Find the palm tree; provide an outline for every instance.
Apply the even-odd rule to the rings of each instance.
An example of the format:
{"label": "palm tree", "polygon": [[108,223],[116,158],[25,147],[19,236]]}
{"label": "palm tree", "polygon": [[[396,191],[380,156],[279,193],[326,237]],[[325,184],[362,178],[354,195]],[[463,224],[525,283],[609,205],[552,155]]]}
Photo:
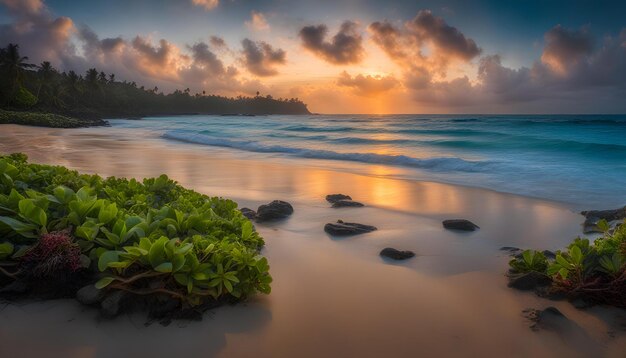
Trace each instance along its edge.
{"label": "palm tree", "polygon": [[53,76],[56,72],[56,71],[53,67],[50,62],[44,60],[39,67],[38,73],[39,77],[39,86],[37,92],[36,97],[39,98],[42,87],[49,87],[52,80]]}
{"label": "palm tree", "polygon": [[36,67],[35,65],[27,63],[28,57],[24,56],[20,56],[19,49],[19,45],[10,43],[6,48],[1,51],[0,55],[0,65],[8,77],[11,89],[11,93],[8,97],[8,104],[10,104],[11,100],[16,92],[21,83],[24,72],[30,68]]}
{"label": "palm tree", "polygon": [[10,43],[2,52],[2,56],[0,60],[0,64],[8,71],[11,81],[16,82],[20,81],[22,75],[27,69],[32,68],[37,66],[27,63],[28,57],[24,56],[20,56],[19,51],[19,45]]}

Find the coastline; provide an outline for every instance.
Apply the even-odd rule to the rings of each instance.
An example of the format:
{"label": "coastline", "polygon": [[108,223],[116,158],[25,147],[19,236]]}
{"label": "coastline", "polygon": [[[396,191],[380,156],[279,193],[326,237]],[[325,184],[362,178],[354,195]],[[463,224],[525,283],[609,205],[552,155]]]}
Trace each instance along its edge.
{"label": "coastline", "polygon": [[[167,142],[159,139],[120,137],[115,132],[88,128],[73,131],[3,125],[2,153],[22,151],[34,162],[64,165],[84,172],[141,178],[165,173],[182,184],[209,195],[222,195],[252,208],[276,198],[293,203],[296,213],[286,221],[256,226],[268,243],[263,253],[269,258],[274,282],[272,295],[255,298],[243,307],[223,307],[208,315],[203,322],[176,323],[169,327],[155,325],[145,328],[136,317],[94,324],[95,313],[68,300],[6,307],[1,312],[0,337],[15,344],[0,347],[1,355],[36,356],[50,351],[60,356],[93,356],[122,351],[128,353],[183,352],[190,356],[244,356],[253,352],[259,356],[332,355],[380,356],[392,351],[399,356],[410,356],[418,352],[433,355],[464,353],[468,355],[549,356],[559,355],[584,356],[598,351],[607,356],[619,356],[626,346],[626,333],[614,332],[617,319],[625,319],[623,311],[608,311],[600,307],[581,312],[567,302],[547,300],[506,288],[507,256],[498,247],[513,246],[552,250],[561,248],[580,232],[583,217],[560,203],[456,185],[387,178],[382,166],[373,166],[369,176],[288,161],[261,161],[253,155],[232,155],[232,151]],[[528,307],[542,308],[555,305],[583,330],[564,338],[553,332],[531,332],[520,311]],[[379,226],[378,232],[346,239],[332,239],[322,231],[323,224],[341,219]],[[441,229],[441,220],[454,217],[468,218],[481,226],[481,230],[470,234],[451,233]],[[337,192],[345,193],[368,205],[363,209],[331,209],[323,196]],[[390,263],[377,256],[381,248],[388,246],[416,251],[417,257],[403,263]],[[25,347],[32,338],[41,343],[36,347]],[[62,325],[68,329],[51,329]]]}

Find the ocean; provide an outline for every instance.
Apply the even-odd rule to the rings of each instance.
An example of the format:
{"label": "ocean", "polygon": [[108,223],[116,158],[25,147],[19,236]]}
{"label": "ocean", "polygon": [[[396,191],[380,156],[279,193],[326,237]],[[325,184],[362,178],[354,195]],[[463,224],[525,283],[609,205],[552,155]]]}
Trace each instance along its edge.
{"label": "ocean", "polygon": [[611,208],[626,205],[626,115],[321,115],[299,116],[216,116],[195,115],[189,116],[157,117],[140,120],[110,120],[113,127],[133,129],[140,135],[154,135],[169,141],[175,141],[268,157],[273,160],[297,159],[299,164],[324,165],[371,175],[382,175],[414,180],[428,180],[483,188],[568,203],[578,208]]}

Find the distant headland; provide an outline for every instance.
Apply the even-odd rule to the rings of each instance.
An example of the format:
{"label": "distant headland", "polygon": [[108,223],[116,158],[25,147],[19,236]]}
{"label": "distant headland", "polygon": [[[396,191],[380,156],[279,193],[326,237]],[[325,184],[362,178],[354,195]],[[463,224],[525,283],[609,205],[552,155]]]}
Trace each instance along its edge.
{"label": "distant headland", "polygon": [[204,91],[192,94],[190,89],[177,90],[165,95],[158,87],[146,88],[135,83],[117,79],[115,74],[107,74],[94,68],[87,70],[85,74],[81,75],[72,70],[62,72],[54,68],[50,62],[45,61],[38,65],[28,63],[28,57],[20,55],[18,44],[9,44],[0,50],[0,123],[10,123],[60,127],[73,127],[104,124],[103,118],[135,118],[149,116],[199,114],[232,115],[310,114],[306,104],[296,98],[285,99],[281,98],[276,99],[269,95],[263,96],[257,91],[256,96],[250,97],[244,96],[230,97],[208,94]]}

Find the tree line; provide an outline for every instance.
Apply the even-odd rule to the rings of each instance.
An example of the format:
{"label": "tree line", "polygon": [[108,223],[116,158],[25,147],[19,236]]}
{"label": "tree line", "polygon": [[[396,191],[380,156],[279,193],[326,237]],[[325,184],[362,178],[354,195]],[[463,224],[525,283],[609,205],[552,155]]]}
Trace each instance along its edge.
{"label": "tree line", "polygon": [[28,63],[28,57],[21,55],[17,44],[10,44],[4,48],[0,48],[0,108],[10,110],[23,110],[54,113],[81,118],[95,118],[182,114],[309,114],[306,104],[296,98],[286,99],[274,99],[271,95],[248,97],[244,96],[228,97],[209,94],[205,92],[192,94],[189,88],[165,94],[156,87],[146,88],[135,83],[116,79],[115,74],[107,74],[94,68],[87,70],[85,74],[81,75],[72,70],[62,72],[54,68],[50,62],[45,61],[38,65]]}

